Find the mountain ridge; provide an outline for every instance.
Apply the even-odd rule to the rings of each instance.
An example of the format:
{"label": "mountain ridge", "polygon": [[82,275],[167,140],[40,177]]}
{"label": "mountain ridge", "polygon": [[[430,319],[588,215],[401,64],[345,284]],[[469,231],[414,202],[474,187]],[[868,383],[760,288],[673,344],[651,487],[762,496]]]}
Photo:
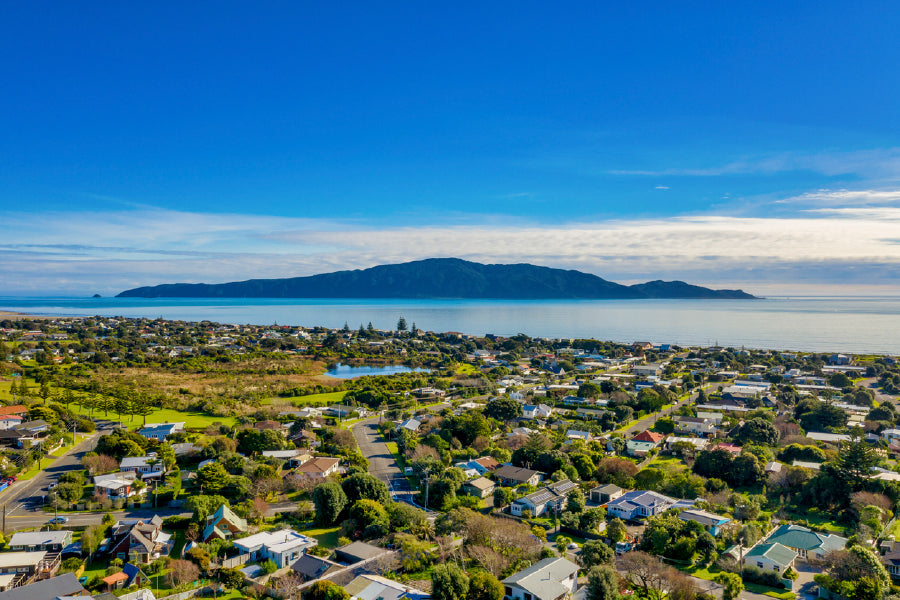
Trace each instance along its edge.
{"label": "mountain ridge", "polygon": [[138,287],[118,293],[116,297],[245,298],[393,298],[426,299],[665,299],[691,298],[716,299],[753,299],[757,297],[740,290],[717,290],[676,281],[667,282],[659,280],[628,286],[609,281],[598,276],[575,270],[566,270],[523,263],[511,264],[483,264],[456,258],[431,258],[399,264],[381,265],[365,269],[348,270],[301,277],[273,279],[254,279],[216,284],[177,283]]}

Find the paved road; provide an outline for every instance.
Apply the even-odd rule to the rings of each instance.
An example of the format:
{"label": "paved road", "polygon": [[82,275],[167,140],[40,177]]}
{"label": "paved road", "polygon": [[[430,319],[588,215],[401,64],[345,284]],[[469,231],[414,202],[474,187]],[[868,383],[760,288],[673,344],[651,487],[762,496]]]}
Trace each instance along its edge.
{"label": "paved road", "polygon": [[[699,387],[688,396],[677,401],[674,405],[663,411],[652,413],[639,421],[623,430],[616,430],[625,433],[640,432],[651,428],[658,418],[672,415],[680,408],[686,404],[693,403],[699,396]],[[710,388],[712,384],[706,384],[703,389]]]}
{"label": "paved road", "polygon": [[369,461],[368,471],[386,483],[398,477],[402,477],[402,471],[384,441],[378,429],[380,418],[376,418],[361,421],[353,425],[352,430],[361,452]]}
{"label": "paved road", "polygon": [[93,449],[99,436],[110,431],[102,429],[79,443],[75,447],[59,458],[46,457],[42,459],[44,465],[48,465],[50,460],[54,460],[51,466],[44,469],[28,480],[16,482],[0,494],[0,506],[6,506],[7,518],[11,516],[33,516],[42,504],[47,486],[52,482],[56,482],[63,473],[82,469],[81,460],[84,454]]}

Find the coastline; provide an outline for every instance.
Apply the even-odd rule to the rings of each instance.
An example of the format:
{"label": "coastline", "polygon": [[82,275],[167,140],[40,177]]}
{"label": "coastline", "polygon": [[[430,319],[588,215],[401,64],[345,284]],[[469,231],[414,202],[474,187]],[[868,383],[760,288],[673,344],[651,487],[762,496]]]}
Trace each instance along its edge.
{"label": "coastline", "polygon": [[0,320],[22,320],[27,319],[40,320],[44,320],[58,318],[63,318],[60,316],[56,316],[38,315],[26,313],[8,311],[0,309]]}

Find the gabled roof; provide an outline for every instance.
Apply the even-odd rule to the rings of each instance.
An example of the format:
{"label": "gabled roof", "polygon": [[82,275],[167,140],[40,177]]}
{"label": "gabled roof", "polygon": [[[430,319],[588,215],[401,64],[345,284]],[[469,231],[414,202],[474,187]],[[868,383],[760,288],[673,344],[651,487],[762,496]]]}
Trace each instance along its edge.
{"label": "gabled roof", "polygon": [[758,544],[747,553],[745,558],[749,559],[755,557],[764,557],[768,559],[782,567],[787,567],[799,555],[794,551],[779,543],[765,543],[763,544]]}
{"label": "gabled roof", "polygon": [[291,569],[300,574],[310,579],[315,579],[326,573],[328,570],[342,568],[338,564],[324,558],[304,553],[296,562],[291,565]]}
{"label": "gabled roof", "polygon": [[532,594],[538,600],[551,600],[557,598],[570,591],[570,587],[560,583],[578,572],[579,567],[567,559],[558,557],[544,559],[533,565],[508,577],[501,582],[505,585],[510,584],[521,588]]}
{"label": "gabled roof", "polygon": [[85,593],[85,589],[78,581],[73,572],[61,575],[19,587],[0,593],[0,600],[53,600],[58,597],[73,596],[78,596]]}
{"label": "gabled roof", "polygon": [[484,477],[480,477],[463,484],[479,490],[485,490],[495,486],[495,482],[491,480]]}
{"label": "gabled roof", "polygon": [[499,467],[499,462],[491,456],[485,456],[472,461],[477,463],[486,469],[493,470]]}
{"label": "gabled roof", "polygon": [[505,465],[495,470],[495,475],[500,478],[523,482],[527,481],[540,472],[529,469],[509,465]]}
{"label": "gabled roof", "polygon": [[632,440],[651,442],[655,444],[660,442],[666,437],[664,434],[652,432],[647,430],[637,435],[632,438]]}

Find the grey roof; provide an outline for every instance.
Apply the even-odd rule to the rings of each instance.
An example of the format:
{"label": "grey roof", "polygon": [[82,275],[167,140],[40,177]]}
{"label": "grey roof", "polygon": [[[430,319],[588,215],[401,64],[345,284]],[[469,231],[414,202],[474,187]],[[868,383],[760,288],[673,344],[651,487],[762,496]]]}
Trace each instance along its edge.
{"label": "grey roof", "polygon": [[592,492],[596,491],[602,494],[612,494],[617,493],[622,491],[624,489],[614,484],[606,484],[594,488],[591,490]]}
{"label": "grey roof", "polygon": [[505,465],[495,470],[495,475],[499,478],[523,482],[528,481],[531,477],[540,472],[529,469],[517,467],[510,465]]}
{"label": "grey roof", "polygon": [[534,595],[539,600],[548,600],[557,598],[570,591],[569,587],[560,583],[578,572],[579,566],[564,558],[558,557],[544,559],[528,568],[518,572],[503,580],[503,583],[515,585]]}
{"label": "grey roof", "polygon": [[0,593],[0,600],[51,600],[63,596],[78,596],[85,595],[86,590],[78,581],[73,573],[66,574],[54,577],[16,588]]}
{"label": "grey roof", "polygon": [[7,545],[11,547],[18,546],[37,546],[49,544],[65,544],[71,536],[71,531],[60,530],[59,531],[15,532]]}
{"label": "grey roof", "polygon": [[679,515],[679,519],[686,521],[694,521],[708,527],[718,525],[730,521],[730,518],[714,514],[706,511],[695,509],[683,510]]}
{"label": "grey roof", "polygon": [[366,543],[358,541],[336,549],[336,552],[357,562],[377,556],[385,552],[383,549]]}
{"label": "grey roof", "polygon": [[327,559],[304,553],[296,562],[291,565],[291,569],[310,579],[316,579],[333,567],[341,568],[338,564]]}

